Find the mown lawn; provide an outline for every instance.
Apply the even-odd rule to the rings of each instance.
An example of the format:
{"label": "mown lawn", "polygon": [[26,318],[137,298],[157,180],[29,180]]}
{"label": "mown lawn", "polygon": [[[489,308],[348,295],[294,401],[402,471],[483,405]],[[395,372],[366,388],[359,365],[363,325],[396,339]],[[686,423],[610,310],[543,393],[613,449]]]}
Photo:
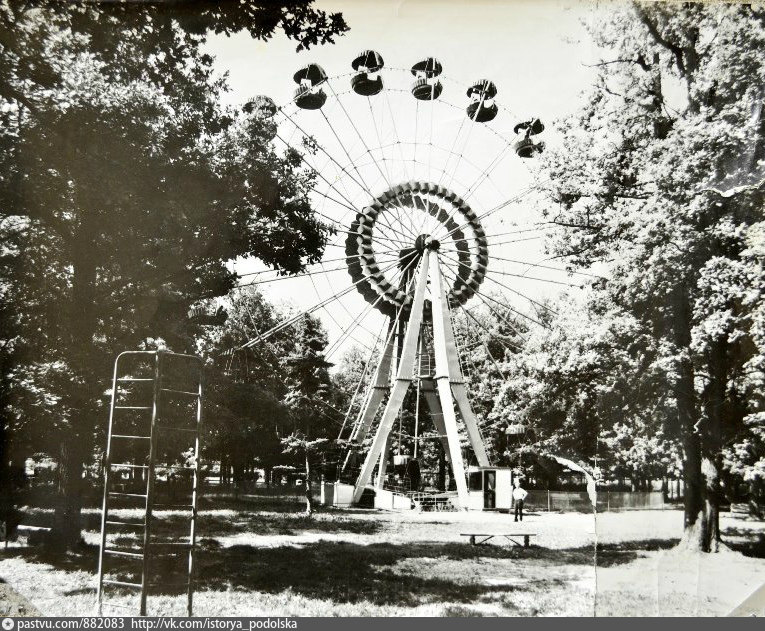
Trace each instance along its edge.
{"label": "mown lawn", "polygon": [[[693,555],[674,549],[683,524],[680,511],[637,511],[594,516],[582,514],[531,514],[519,529],[507,515],[483,513],[442,513],[400,514],[358,510],[325,510],[306,520],[293,499],[249,495],[236,498],[208,498],[200,511],[197,590],[194,599],[196,615],[436,615],[459,616],[490,615],[723,615],[765,582],[765,525],[733,515],[722,518],[726,541],[735,549],[715,555]],[[63,558],[50,556],[43,548],[12,543],[0,561],[0,579],[45,615],[82,615],[94,612],[99,515],[93,510],[87,512],[86,546]],[[159,559],[152,565],[158,586],[148,598],[151,614],[185,614],[185,595],[168,584],[182,581],[182,563]],[[526,549],[501,545],[471,547],[461,532],[526,532],[537,532],[536,545]],[[154,541],[177,541],[185,526],[180,512],[158,512]],[[124,561],[112,566],[120,580],[135,580],[136,562]],[[136,597],[112,591],[109,602],[131,606]],[[123,535],[112,543],[124,548],[139,545],[136,535]],[[28,520],[43,524],[50,514],[39,509]],[[104,613],[134,613],[108,607]],[[130,517],[131,511],[123,510],[120,517]]]}

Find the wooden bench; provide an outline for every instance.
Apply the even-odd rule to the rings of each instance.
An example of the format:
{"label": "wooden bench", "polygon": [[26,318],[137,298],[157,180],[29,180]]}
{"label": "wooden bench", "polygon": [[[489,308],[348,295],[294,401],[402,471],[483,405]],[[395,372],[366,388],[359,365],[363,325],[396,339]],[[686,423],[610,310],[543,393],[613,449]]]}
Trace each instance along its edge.
{"label": "wooden bench", "polygon": [[[485,544],[492,539],[496,537],[503,537],[518,546],[529,547],[530,543],[530,538],[537,535],[534,533],[519,533],[497,534],[461,533],[461,536],[469,537],[471,545],[481,545]],[[523,545],[513,537],[523,538]]]}

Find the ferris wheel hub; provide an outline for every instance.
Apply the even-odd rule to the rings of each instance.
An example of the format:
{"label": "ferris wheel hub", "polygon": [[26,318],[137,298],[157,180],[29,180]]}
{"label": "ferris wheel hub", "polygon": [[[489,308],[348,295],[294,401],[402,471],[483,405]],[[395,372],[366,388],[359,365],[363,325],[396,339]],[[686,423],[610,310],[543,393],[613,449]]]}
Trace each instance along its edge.
{"label": "ferris wheel hub", "polygon": [[440,243],[438,240],[432,238],[431,234],[425,234],[423,233],[418,236],[415,241],[414,247],[421,255],[427,250],[438,250]]}
{"label": "ferris wheel hub", "polygon": [[[478,216],[463,198],[444,186],[430,181],[412,180],[394,186],[375,198],[357,214],[350,227],[346,241],[346,250],[348,270],[359,291],[369,303],[388,315],[395,316],[400,308],[405,319],[413,297],[411,274],[425,253],[432,251],[445,253],[443,263],[447,267],[450,278],[448,298],[451,305],[462,305],[475,293],[483,279],[488,261],[488,244]],[[397,255],[397,262],[384,267],[385,252],[378,261],[378,250],[386,244],[392,246]],[[399,222],[402,214],[413,218],[409,225],[426,227],[427,231],[406,232]],[[398,268],[398,282],[393,277],[393,266]]]}

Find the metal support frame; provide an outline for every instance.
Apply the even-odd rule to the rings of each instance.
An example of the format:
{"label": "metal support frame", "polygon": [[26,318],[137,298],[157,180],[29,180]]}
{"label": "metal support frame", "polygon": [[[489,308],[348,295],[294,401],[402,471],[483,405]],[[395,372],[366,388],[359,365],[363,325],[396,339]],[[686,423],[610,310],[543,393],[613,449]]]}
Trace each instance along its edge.
{"label": "metal support frame", "polygon": [[[103,615],[103,606],[125,608],[125,606],[110,603],[104,599],[106,586],[139,590],[138,615],[147,615],[147,599],[150,586],[152,547],[151,535],[155,497],[155,470],[159,432],[194,432],[194,458],[190,504],[185,506],[189,511],[189,543],[183,546],[188,550],[186,591],[187,595],[187,614],[191,617],[193,609],[195,547],[203,398],[202,360],[197,356],[160,351],[126,351],[118,355],[114,364],[106,450],[104,461],[104,488],[101,521],[101,539],[98,564],[97,613]],[[162,425],[163,399],[168,393],[177,396],[190,396],[196,399],[194,427],[181,428]],[[105,579],[106,558],[112,556],[141,561],[141,583]],[[121,410],[152,411],[148,435],[126,435],[113,432]],[[109,518],[110,498],[127,497],[144,499],[144,517],[141,523],[121,521]],[[113,481],[112,468],[146,471],[145,494],[112,492]],[[141,551],[108,548],[109,526],[141,527],[143,531]],[[168,360],[177,360],[189,363],[195,387],[182,390],[164,387],[163,379]],[[115,440],[149,440],[147,459],[140,462],[113,462],[113,448]],[[118,405],[121,385],[127,382],[152,382],[151,405]],[[152,377],[121,376],[122,362],[128,357],[144,357],[148,359],[153,355]]]}
{"label": "metal support frame", "polygon": [[[488,456],[473,412],[468,399],[453,332],[446,291],[440,269],[437,250],[430,250],[422,258],[418,272],[410,314],[401,349],[394,382],[380,422],[354,488],[353,502],[358,503],[372,477],[374,467],[378,464],[378,476],[375,486],[382,489],[391,431],[413,377],[413,363],[422,331],[425,294],[429,283],[433,320],[433,341],[435,353],[435,376],[422,375],[418,365],[417,378],[439,434],[456,483],[460,508],[468,509],[468,494],[465,468],[458,433],[457,412],[465,425],[469,441],[480,466],[489,466]],[[359,414],[359,418],[365,421],[359,442],[365,437],[378,410],[384,392],[378,397],[373,397],[381,380],[381,370],[390,371],[391,357],[387,357],[394,335],[391,335],[372,388]]]}
{"label": "metal support frame", "polygon": [[[423,317],[423,309],[428,277],[429,257],[423,257],[420,264],[408,326],[405,333],[395,381],[386,404],[381,421],[356,483],[353,494],[353,503],[359,502],[366,486],[370,481],[375,464],[387,442],[388,436],[405,396],[409,386],[413,379],[413,365],[417,342]],[[374,417],[375,409],[369,413]]]}

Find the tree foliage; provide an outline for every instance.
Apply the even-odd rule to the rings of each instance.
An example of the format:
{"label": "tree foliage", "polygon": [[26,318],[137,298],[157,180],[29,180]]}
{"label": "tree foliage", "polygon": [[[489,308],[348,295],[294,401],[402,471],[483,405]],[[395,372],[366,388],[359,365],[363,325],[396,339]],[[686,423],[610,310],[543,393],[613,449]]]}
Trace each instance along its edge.
{"label": "tree foliage", "polygon": [[745,255],[762,219],[765,160],[764,72],[765,16],[761,9],[743,5],[668,5],[639,3],[611,12],[591,30],[596,43],[605,51],[597,70],[597,84],[586,95],[582,110],[561,124],[562,148],[549,152],[545,162],[551,176],[549,191],[555,205],[544,209],[551,221],[569,228],[553,247],[554,255],[567,257],[573,267],[608,262],[609,280],[596,289],[608,302],[632,317],[653,339],[666,371],[666,385],[675,400],[676,413],[665,419],[665,430],[682,436],[686,492],[686,542],[706,550],[717,548],[717,506],[726,489],[722,479],[724,446],[748,434],[744,418],[754,419],[761,403],[744,394],[753,375],[742,376],[759,362],[755,338],[762,284],[754,285],[762,258]]}
{"label": "tree foliage", "polygon": [[0,6],[0,200],[3,244],[2,297],[14,305],[14,312],[4,314],[4,361],[14,365],[5,382],[4,427],[43,429],[60,443],[59,465],[61,492],[57,528],[66,545],[78,537],[80,469],[103,422],[103,396],[113,355],[148,338],[162,338],[174,349],[189,349],[195,332],[188,308],[197,301],[224,294],[237,283],[225,262],[238,257],[253,257],[291,273],[320,257],[329,230],[313,216],[308,199],[311,178],[294,152],[277,153],[272,145],[274,105],[267,99],[254,99],[238,110],[220,105],[226,82],[214,76],[211,57],[201,49],[209,32],[232,33],[246,28],[256,38],[269,39],[278,27],[304,47],[328,41],[346,29],[341,17],[314,10],[309,3],[247,4],[224,2],[151,4],[6,2]]}

